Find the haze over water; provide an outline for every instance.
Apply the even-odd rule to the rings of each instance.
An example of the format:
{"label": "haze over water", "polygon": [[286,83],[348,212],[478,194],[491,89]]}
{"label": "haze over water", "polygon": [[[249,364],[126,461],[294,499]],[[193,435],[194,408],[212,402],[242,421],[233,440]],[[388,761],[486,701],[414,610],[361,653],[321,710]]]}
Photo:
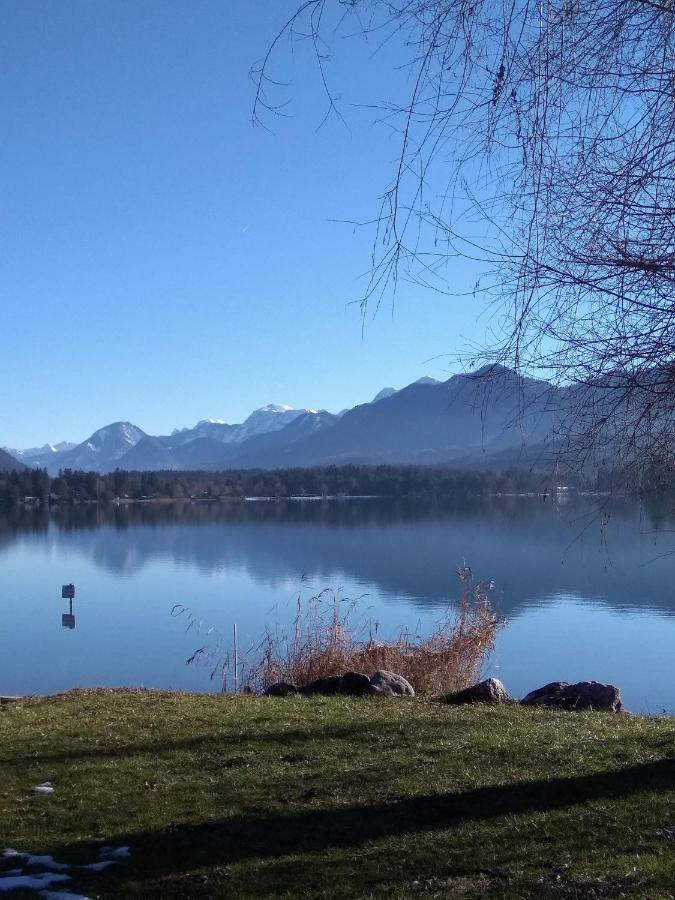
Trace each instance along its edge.
{"label": "haze over water", "polygon": [[[232,625],[237,623],[240,654],[259,640],[265,624],[287,626],[294,616],[298,592],[306,599],[329,586],[342,598],[360,598],[353,620],[367,633],[393,637],[402,628],[423,634],[448,612],[450,600],[459,596],[456,568],[466,560],[477,577],[494,581],[493,603],[508,621],[485,671],[501,678],[516,697],[551,680],[601,680],[620,686],[627,709],[656,713],[675,710],[675,597],[672,584],[673,520],[657,506],[624,502],[602,509],[602,499],[578,499],[557,505],[541,498],[504,498],[462,506],[391,500],[223,504],[153,504],[107,508],[92,506],[43,511],[21,509],[0,517],[0,694],[50,693],[80,686],[140,686],[205,691],[221,689],[221,677],[209,678],[216,664],[231,648]],[[60,599],[62,583],[75,582],[74,631],[61,624],[69,605]],[[186,666],[186,659],[203,646],[206,652],[203,664]]]}

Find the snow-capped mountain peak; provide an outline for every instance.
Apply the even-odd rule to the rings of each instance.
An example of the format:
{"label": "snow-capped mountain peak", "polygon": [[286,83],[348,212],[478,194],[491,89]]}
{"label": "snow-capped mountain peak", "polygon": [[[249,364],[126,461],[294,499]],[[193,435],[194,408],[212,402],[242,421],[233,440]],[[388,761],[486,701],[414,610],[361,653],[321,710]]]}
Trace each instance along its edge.
{"label": "snow-capped mountain peak", "polygon": [[29,465],[35,467],[43,467],[60,454],[73,448],[77,445],[71,442],[63,441],[55,444],[48,443],[40,447],[36,447],[23,449],[19,449],[4,447],[2,449],[16,459],[23,460]]}
{"label": "snow-capped mountain peak", "polygon": [[397,389],[390,387],[385,387],[373,398],[372,402],[377,402],[383,399],[385,399],[397,393]]}
{"label": "snow-capped mountain peak", "polygon": [[146,435],[141,429],[129,422],[116,422],[97,430],[86,442],[88,446],[97,451],[104,450],[114,450],[119,447],[124,453]]}
{"label": "snow-capped mountain peak", "polygon": [[49,471],[56,472],[61,468],[106,471],[115,468],[115,463],[147,435],[141,429],[129,422],[116,422],[97,430],[85,441],[65,451],[54,454],[47,464]]}
{"label": "snow-capped mountain peak", "polygon": [[211,418],[202,419],[191,429],[175,429],[172,433],[171,438],[175,446],[183,445],[199,438],[208,438],[224,444],[238,444],[252,437],[280,430],[300,416],[307,414],[316,415],[316,410],[297,409],[285,404],[271,403],[254,411],[240,424],[227,424],[223,419]]}
{"label": "snow-capped mountain peak", "polygon": [[282,413],[292,411],[294,408],[288,405],[271,403],[265,406],[258,409],[253,412],[249,418],[257,413],[262,413],[260,412],[268,413]]}
{"label": "snow-capped mountain peak", "polygon": [[315,410],[297,409],[287,405],[271,403],[252,412],[240,427],[237,437],[237,441],[243,441],[253,436],[278,431],[300,416],[307,413],[315,414]]}

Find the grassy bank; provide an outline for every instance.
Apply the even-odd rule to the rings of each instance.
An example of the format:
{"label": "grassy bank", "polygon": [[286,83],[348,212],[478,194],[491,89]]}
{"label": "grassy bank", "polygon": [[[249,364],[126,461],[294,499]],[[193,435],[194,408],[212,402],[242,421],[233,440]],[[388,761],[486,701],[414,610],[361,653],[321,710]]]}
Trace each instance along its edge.
{"label": "grassy bank", "polygon": [[[595,713],[562,713],[513,707],[449,707],[435,702],[346,698],[280,699],[175,695],[145,692],[80,692],[12,705],[0,712],[0,848],[8,846],[73,862],[91,862],[98,841],[131,845],[132,857],[99,874],[77,873],[70,889],[94,898],[363,896],[628,897],[667,898],[675,893],[675,758],[675,719],[652,719]],[[35,796],[30,787],[47,780],[54,784],[53,796]]]}

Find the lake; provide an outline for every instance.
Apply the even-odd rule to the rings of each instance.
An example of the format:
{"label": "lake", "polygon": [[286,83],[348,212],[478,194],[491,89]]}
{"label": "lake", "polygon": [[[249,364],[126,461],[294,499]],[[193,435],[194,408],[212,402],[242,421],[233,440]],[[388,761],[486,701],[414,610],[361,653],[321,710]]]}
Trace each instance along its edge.
{"label": "lake", "polygon": [[[555,679],[608,681],[620,686],[626,708],[650,713],[675,712],[675,541],[673,508],[666,503],[609,502],[604,498],[573,498],[562,503],[535,497],[498,497],[470,504],[377,500],[217,503],[149,503],[106,508],[89,506],[13,510],[0,516],[0,694],[44,694],[81,686],[133,686],[202,691],[221,690],[221,672],[211,673],[231,649],[233,624],[237,626],[240,655],[259,640],[265,625],[284,627],[293,620],[298,595],[306,599],[328,587],[342,600],[360,598],[353,614],[365,631],[391,637],[401,631],[427,633],[460,594],[455,569],[466,561],[478,577],[494,581],[493,603],[507,621],[485,671],[502,679],[516,697]],[[76,584],[71,621],[68,600],[61,600],[61,584]],[[187,665],[186,660],[199,648],[205,648],[200,663]]]}

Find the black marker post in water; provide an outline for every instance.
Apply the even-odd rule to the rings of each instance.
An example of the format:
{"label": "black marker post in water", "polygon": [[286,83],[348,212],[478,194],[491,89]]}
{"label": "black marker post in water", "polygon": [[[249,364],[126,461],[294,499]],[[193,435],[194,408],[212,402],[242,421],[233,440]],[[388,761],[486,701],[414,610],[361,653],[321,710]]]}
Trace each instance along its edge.
{"label": "black marker post in water", "polygon": [[75,630],[75,617],[73,613],[73,600],[75,596],[75,588],[74,584],[62,585],[62,599],[69,599],[69,612],[62,615],[62,627],[67,628],[71,630]]}

